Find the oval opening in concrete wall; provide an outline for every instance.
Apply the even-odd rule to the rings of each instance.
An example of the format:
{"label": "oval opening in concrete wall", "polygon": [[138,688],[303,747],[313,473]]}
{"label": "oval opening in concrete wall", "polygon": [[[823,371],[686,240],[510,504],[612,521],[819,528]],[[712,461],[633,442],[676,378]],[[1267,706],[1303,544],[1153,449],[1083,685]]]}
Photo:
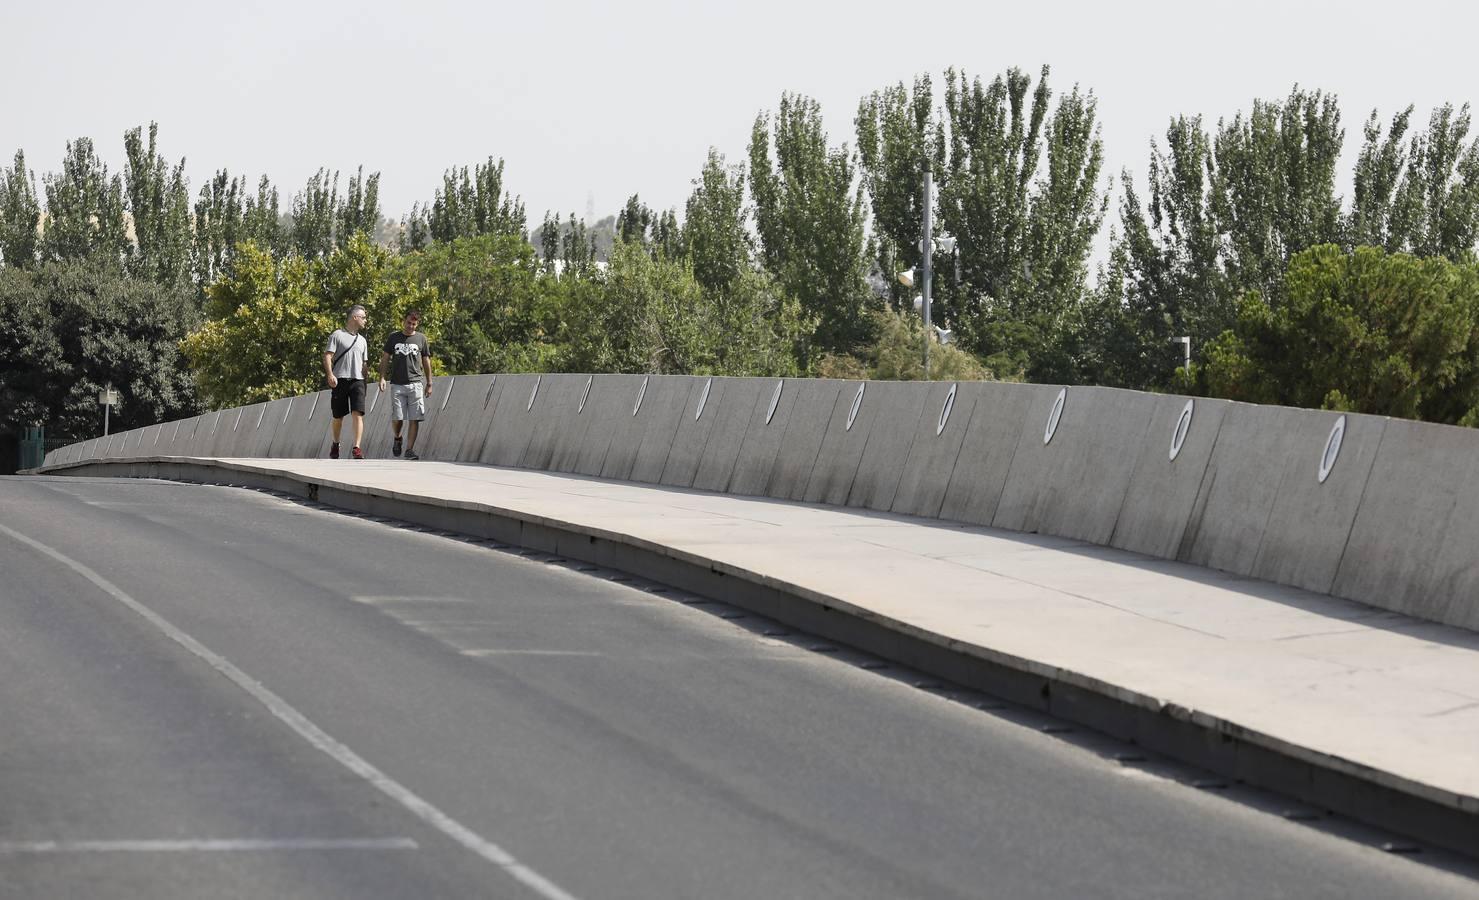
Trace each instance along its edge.
{"label": "oval opening in concrete wall", "polygon": [[163,430],[163,425],[161,425],[156,432],[156,437],[154,442],[154,446],[158,444]]}
{"label": "oval opening in concrete wall", "polygon": [[938,421],[936,435],[941,435],[947,424],[953,408],[953,404],[956,396],[958,385],[952,384],[945,398]]}
{"label": "oval opening in concrete wall", "polygon": [[784,380],[778,380],[768,410],[766,418],[766,425],[770,423],[776,411],[782,392],[784,384]]}
{"label": "oval opening in concrete wall", "polygon": [[1057,395],[1046,424],[1043,442],[1045,446],[1051,441],[1057,429],[1066,401],[1066,388],[1062,388]]}
{"label": "oval opening in concrete wall", "polygon": [[593,381],[593,376],[590,376],[583,390],[578,407],[578,414],[582,413],[591,389]]}
{"label": "oval opening in concrete wall", "polygon": [[1173,431],[1169,453],[1169,459],[1173,461],[1177,458],[1182,448],[1185,439],[1188,434],[1194,411],[1194,400],[1188,400],[1179,416]]}
{"label": "oval opening in concrete wall", "polygon": [[866,383],[860,384],[846,421],[845,429],[849,432],[860,409],[864,394]]}
{"label": "oval opening in concrete wall", "polygon": [[373,413],[379,398],[384,391],[377,390],[371,395],[370,406],[366,413],[366,415]]}
{"label": "oval opening in concrete wall", "polygon": [[292,407],[293,403],[296,398],[290,398],[281,424],[285,424],[288,420]]}
{"label": "oval opening in concrete wall", "polygon": [[705,386],[695,413],[694,420],[697,421],[701,416],[704,410],[712,385],[712,378],[709,378],[706,382]]}
{"label": "oval opening in concrete wall", "polygon": [[314,399],[306,418],[310,420],[313,418],[319,398],[319,393],[314,393]]}
{"label": "oval opening in concrete wall", "polygon": [[631,415],[636,416],[640,409],[643,401],[649,378],[645,376],[641,385],[637,399]]}
{"label": "oval opening in concrete wall", "polygon": [[[240,429],[239,428],[244,412],[245,406],[238,409],[238,416],[233,426],[233,433]],[[176,438],[178,435],[178,423],[175,434]]]}
{"label": "oval opening in concrete wall", "polygon": [[485,393],[484,408],[486,410],[488,405],[491,401],[491,397],[495,387],[496,387],[496,374],[490,381],[489,385]]}
{"label": "oval opening in concrete wall", "polygon": [[267,406],[265,402],[260,412],[258,421],[254,427],[254,430],[260,428],[264,419]]}
{"label": "oval opening in concrete wall", "polygon": [[1343,437],[1347,419],[1346,415],[1341,415],[1333,425],[1322,452],[1318,474],[1318,480],[1321,484],[1326,481],[1336,462],[1343,442]]}
{"label": "oval opening in concrete wall", "polygon": [[455,386],[455,376],[454,376],[447,379],[448,382],[446,390],[443,392],[442,399],[439,409],[445,409],[452,393],[452,391]]}
{"label": "oval opening in concrete wall", "polygon": [[542,379],[542,375],[537,375],[535,384],[531,390],[531,394],[525,411],[532,410]]}
{"label": "oval opening in concrete wall", "polygon": [[217,411],[213,420],[213,424],[210,433],[212,436],[215,434],[219,421],[223,414],[221,411]]}

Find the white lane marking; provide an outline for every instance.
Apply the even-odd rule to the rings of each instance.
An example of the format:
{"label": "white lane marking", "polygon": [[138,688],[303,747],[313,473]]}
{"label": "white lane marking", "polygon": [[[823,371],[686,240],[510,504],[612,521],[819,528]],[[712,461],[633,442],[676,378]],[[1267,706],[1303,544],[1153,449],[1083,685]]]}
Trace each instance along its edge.
{"label": "white lane marking", "polygon": [[536,649],[504,649],[470,648],[459,650],[463,655],[478,657],[509,655],[544,656],[569,656],[592,657],[602,656],[605,654],[587,651],[544,650]]}
{"label": "white lane marking", "polygon": [[315,850],[393,850],[418,849],[417,842],[408,838],[382,839],[279,839],[115,840],[35,841],[0,841],[0,855],[9,854],[148,852],[292,851]]}
{"label": "white lane marking", "polygon": [[0,523],[0,532],[38,551],[71,569],[160,630],[164,634],[215,669],[253,697],[310,744],[319,749],[390,797],[423,821],[506,872],[515,879],[549,900],[576,900],[573,896],[499,846],[468,828],[381,771],[328,734],[292,706],[224,658],[215,653],[84,564]]}

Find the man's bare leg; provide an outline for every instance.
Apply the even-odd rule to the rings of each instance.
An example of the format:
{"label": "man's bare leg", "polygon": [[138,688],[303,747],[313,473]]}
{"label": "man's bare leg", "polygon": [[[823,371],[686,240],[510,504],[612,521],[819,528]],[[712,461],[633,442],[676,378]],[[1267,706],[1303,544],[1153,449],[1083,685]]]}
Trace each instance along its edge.
{"label": "man's bare leg", "polygon": [[340,439],[342,424],[342,418],[333,418],[331,421],[331,427],[332,439],[334,443],[338,443]]}
{"label": "man's bare leg", "polygon": [[419,420],[410,420],[407,431],[406,450],[408,452],[413,450],[416,443],[419,427]]}
{"label": "man's bare leg", "polygon": [[363,422],[364,414],[359,412],[352,413],[354,420],[354,442],[353,446],[358,449],[361,445],[363,430]]}

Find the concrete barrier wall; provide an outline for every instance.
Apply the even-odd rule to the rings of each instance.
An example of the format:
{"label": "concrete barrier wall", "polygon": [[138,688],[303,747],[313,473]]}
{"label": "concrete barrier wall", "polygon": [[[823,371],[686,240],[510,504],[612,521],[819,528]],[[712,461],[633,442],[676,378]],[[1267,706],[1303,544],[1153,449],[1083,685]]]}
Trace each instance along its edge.
{"label": "concrete barrier wall", "polygon": [[[1346,597],[1394,611],[1479,630],[1479,570],[1472,549],[1479,540],[1479,431],[1372,417],[1089,387],[995,383],[902,383],[796,379],[563,374],[542,376],[501,374],[438,378],[416,448],[424,458],[512,466],[888,511],[1072,538]],[[95,459],[152,456],[323,457],[330,441],[327,391],[168,422],[75,444],[47,453],[47,467]],[[370,458],[390,456],[390,398],[371,385],[363,446]]]}
{"label": "concrete barrier wall", "polygon": [[[708,403],[714,409],[705,411],[705,417],[712,416],[712,424],[689,485],[697,489],[723,492],[728,491],[744,441],[758,417],[762,420],[778,385],[783,386],[782,379],[764,378],[715,379],[717,398],[710,396]],[[687,466],[686,458],[680,457],[675,465],[670,460],[670,465]],[[674,483],[682,484],[676,477]]]}

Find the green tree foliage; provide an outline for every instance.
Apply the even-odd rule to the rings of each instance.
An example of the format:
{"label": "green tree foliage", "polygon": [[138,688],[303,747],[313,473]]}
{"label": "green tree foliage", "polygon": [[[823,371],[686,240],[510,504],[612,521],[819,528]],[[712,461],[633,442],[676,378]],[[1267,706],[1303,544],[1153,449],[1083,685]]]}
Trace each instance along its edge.
{"label": "green tree foliage", "polygon": [[380,173],[373,173],[365,178],[362,164],[354,175],[350,177],[344,198],[335,212],[335,246],[343,248],[355,234],[359,234],[372,237],[380,219],[378,192]]}
{"label": "green tree foliage", "polygon": [[199,405],[190,375],[177,343],[198,319],[193,293],[187,285],[166,285],[127,276],[118,265],[84,259],[45,263],[30,269],[0,268],[0,328],[12,337],[15,353],[7,353],[0,364],[0,430],[14,430],[32,423],[46,425],[52,436],[91,437],[101,433],[101,410],[97,403],[98,390],[110,381],[120,393],[122,403],[111,414],[114,428],[123,430],[196,413]]}
{"label": "green tree foliage", "polygon": [[1404,145],[1413,107],[1396,114],[1384,135],[1374,110],[1365,127],[1363,145],[1356,164],[1353,203],[1347,222],[1347,246],[1374,245],[1390,252],[1407,252],[1422,256],[1439,256],[1456,261],[1471,257],[1479,240],[1479,137],[1465,144],[1472,123],[1468,104],[1456,110],[1450,103],[1434,109],[1426,132],[1415,135]]}
{"label": "green tree foliage", "polygon": [[614,224],[616,240],[639,243],[652,253],[674,258],[682,256],[684,252],[682,231],[674,211],[656,212],[640,201],[638,194],[633,194],[623,209],[617,214]]}
{"label": "green tree foliage", "polygon": [[[484,163],[475,165],[471,174],[467,167],[449,169],[443,176],[443,184],[429,207],[413,215],[413,220],[419,216],[425,219],[425,236],[432,240],[447,241],[487,234],[504,235],[522,235],[527,227],[525,208],[521,200],[503,189],[504,161],[490,158]],[[417,240],[423,235],[418,229]],[[421,242],[412,247],[425,246]]]}
{"label": "green tree foliage", "polygon": [[171,167],[157,148],[158,123],[150,123],[147,147],[143,141],[142,128],[137,127],[126,132],[124,141],[126,157],[124,177],[128,209],[132,217],[134,244],[129,266],[131,272],[163,284],[174,284],[187,279],[191,270],[192,228],[188,184],[184,174],[185,159]]}
{"label": "green tree foliage", "polygon": [[1200,117],[1176,117],[1167,129],[1165,153],[1153,145],[1149,173],[1149,202],[1142,207],[1131,176],[1124,172],[1120,224],[1107,279],[1101,284],[1095,312],[1098,368],[1092,372],[1103,383],[1140,387],[1167,386],[1180,359],[1170,337],[1189,334],[1195,347],[1203,346],[1234,324],[1240,296],[1256,290],[1273,306],[1280,304],[1284,273],[1292,256],[1316,244],[1339,241],[1343,229],[1334,183],[1336,164],[1344,136],[1334,97],[1295,88],[1283,102],[1256,101],[1252,114],[1219,123],[1215,136],[1207,134]]}
{"label": "green tree foliage", "polygon": [[313,261],[295,254],[277,261],[268,250],[248,241],[237,248],[232,269],[207,289],[207,321],[183,340],[182,350],[189,359],[201,395],[212,409],[303,393],[321,386],[321,352],[326,335],[339,324],[340,313],[314,294]]}
{"label": "green tree foliage", "polygon": [[[1088,256],[1107,207],[1107,195],[1098,181],[1103,164],[1094,97],[1075,88],[1050,111],[1049,69],[1044,67],[1028,104],[1031,77],[1015,68],[986,85],[952,69],[946,72],[945,110],[947,123],[944,170],[938,191],[940,228],[957,239],[958,260],[937,268],[959,267],[959,285],[948,279],[936,280],[940,319],[954,328],[962,347],[984,356],[996,367],[1023,368],[1036,378],[1069,378],[1075,363],[1064,350],[1077,326],[1077,308],[1086,290]],[[1045,154],[1047,171],[1037,175]]]}
{"label": "green tree foliage", "polygon": [[40,245],[41,210],[37,194],[34,174],[27,168],[23,151],[17,150],[12,168],[0,170],[0,263],[10,267],[31,267],[37,262]]}
{"label": "green tree foliage", "polygon": [[606,271],[595,278],[562,279],[564,369],[574,371],[668,374],[781,375],[796,373],[793,351],[800,313],[796,303],[784,301],[767,275],[749,269],[722,298],[706,294],[686,260],[653,253],[639,242],[617,241]]}
{"label": "green tree foliage", "polygon": [[476,372],[541,371],[551,370],[557,351],[554,334],[559,328],[555,280],[538,278],[539,266],[532,247],[519,235],[491,233],[431,244],[422,252],[403,255],[401,262],[412,281],[436,295],[446,312],[435,351],[439,366],[449,373]]}
{"label": "green tree foliage", "polygon": [[335,247],[334,233],[340,205],[338,190],[339,172],[331,173],[326,169],[319,169],[307,182],[304,189],[294,196],[290,234],[290,248],[308,259],[316,259],[329,255]]}
{"label": "green tree foliage", "polygon": [[193,236],[193,260],[195,281],[202,290],[216,279],[227,267],[237,244],[246,240],[243,227],[243,185],[240,178],[232,178],[226,169],[221,169],[201,189],[196,203]]}
{"label": "green tree foliage", "polygon": [[556,273],[563,277],[588,278],[596,271],[598,262],[603,258],[600,252],[597,234],[572,212],[566,221],[562,222],[559,217],[547,213],[540,230],[540,247],[544,271]]}
{"label": "green tree foliage", "polygon": [[347,309],[356,302],[368,307],[367,339],[373,348],[381,337],[398,327],[404,312],[414,306],[424,310],[428,339],[434,343],[447,316],[446,306],[383,248],[373,245],[365,234],[354,234],[343,248],[314,260],[295,253],[275,260],[271,253],[250,242],[240,246],[230,271],[207,289],[207,320],[185,338],[182,347],[191,364],[201,394],[214,409],[310,392],[322,383],[322,349],[328,334],[342,323]]}
{"label": "green tree foliage", "polygon": [[113,265],[121,263],[129,251],[125,219],[122,180],[116,175],[110,176],[106,166],[97,155],[90,139],[83,137],[68,143],[61,173],[47,174],[43,180],[48,204],[42,246],[44,258],[61,260],[94,258],[98,262]]}
{"label": "green tree foliage", "polygon": [[727,167],[723,156],[711,148],[702,171],[686,204],[681,241],[691,262],[695,278],[707,292],[723,294],[731,290],[741,277],[754,268],[754,245],[746,220],[744,166]]}
{"label": "green tree foliage", "polygon": [[193,264],[196,283],[202,292],[228,269],[239,244],[250,242],[277,255],[287,248],[279,225],[278,194],[265,175],[260,178],[255,196],[250,193],[245,178],[232,176],[223,168],[201,190],[196,203],[193,237]]}
{"label": "green tree foliage", "polygon": [[282,216],[279,210],[279,191],[270,182],[266,175],[261,175],[255,196],[245,195],[242,219],[242,240],[255,242],[259,247],[270,249],[275,253],[287,252],[289,234],[282,227]]}
{"label": "green tree foliage", "polygon": [[853,158],[846,145],[829,149],[818,102],[800,95],[785,94],[782,98],[771,129],[771,118],[763,113],[755,120],[750,145],[750,177],[763,264],[787,295],[797,300],[804,315],[817,321],[814,342],[817,349],[845,352],[870,340],[873,322],[867,313],[874,299],[865,282],[870,257],[865,238],[865,212],[862,186],[855,177]]}
{"label": "green tree foliage", "polygon": [[[911,313],[890,310],[876,313],[879,320],[878,339],[868,354],[869,377],[885,380],[920,380],[924,377],[923,356],[924,327],[921,319]],[[969,381],[992,380],[993,375],[975,356],[953,344],[940,344],[936,342],[930,348],[929,380],[948,381]]]}
{"label": "green tree foliage", "polygon": [[1361,246],[1351,254],[1334,245],[1320,245],[1298,254],[1291,262],[1277,307],[1254,291],[1240,305],[1236,325],[1207,349],[1203,378],[1212,395],[1256,402],[1337,409],[1472,425],[1479,424],[1479,262],[1453,263],[1441,257],[1419,258]]}
{"label": "green tree foliage", "polygon": [[908,309],[914,292],[897,283],[893,274],[919,266],[922,254],[920,245],[924,211],[923,178],[927,168],[944,175],[943,159],[937,159],[943,146],[942,126],[934,120],[932,87],[928,74],[917,77],[910,92],[902,82],[862,99],[855,122],[861,170],[872,205],[879,268],[889,286],[890,298],[897,309]]}

